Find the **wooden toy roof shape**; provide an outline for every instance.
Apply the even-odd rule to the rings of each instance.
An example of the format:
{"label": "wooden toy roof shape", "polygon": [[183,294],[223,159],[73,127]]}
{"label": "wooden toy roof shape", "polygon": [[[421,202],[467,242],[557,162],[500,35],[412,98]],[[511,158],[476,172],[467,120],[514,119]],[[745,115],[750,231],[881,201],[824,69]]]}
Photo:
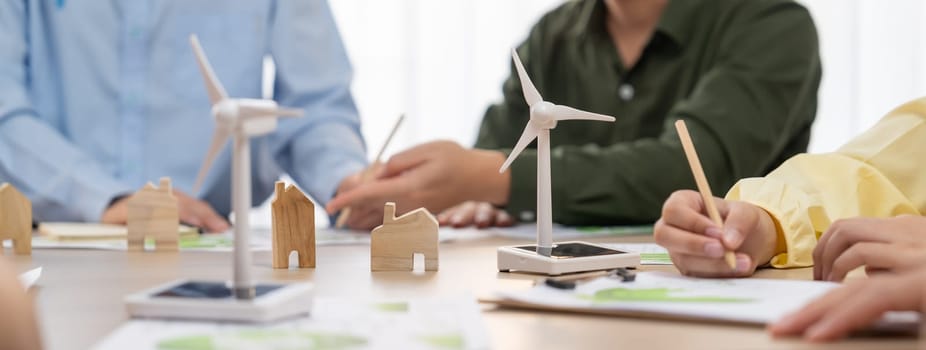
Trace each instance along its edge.
{"label": "wooden toy roof shape", "polygon": [[[0,243],[7,238],[13,240],[13,248],[15,253],[24,255],[31,254],[32,212],[31,201],[23,194],[10,184],[6,183],[0,185]],[[2,244],[0,244],[0,255],[3,251]]]}
{"label": "wooden toy roof shape", "polygon": [[438,221],[424,208],[416,209],[399,217],[395,216],[395,204],[391,202],[385,204],[383,224],[375,228],[371,234],[371,270],[376,271],[403,270],[413,270],[414,255],[418,253],[424,255],[425,270],[434,271],[438,269]]}
{"label": "wooden toy roof shape", "polygon": [[296,251],[299,259],[299,267],[316,267],[316,256],[314,208],[314,203],[301,191],[295,186],[291,185],[287,186],[283,181],[277,181],[275,187],[275,197],[272,202],[272,228],[273,268],[287,268],[289,264],[289,256],[292,251]]}

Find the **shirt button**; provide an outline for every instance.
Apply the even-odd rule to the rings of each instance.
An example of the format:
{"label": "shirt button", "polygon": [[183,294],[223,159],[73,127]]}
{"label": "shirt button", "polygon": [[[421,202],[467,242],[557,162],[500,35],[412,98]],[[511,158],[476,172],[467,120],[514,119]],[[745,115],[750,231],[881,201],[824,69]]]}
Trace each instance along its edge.
{"label": "shirt button", "polygon": [[622,84],[619,88],[619,95],[622,100],[627,101],[631,100],[634,96],[635,92],[635,90],[633,86],[629,84]]}
{"label": "shirt button", "polygon": [[535,219],[535,215],[533,212],[529,211],[524,211],[520,213],[520,220],[525,222],[534,221]]}

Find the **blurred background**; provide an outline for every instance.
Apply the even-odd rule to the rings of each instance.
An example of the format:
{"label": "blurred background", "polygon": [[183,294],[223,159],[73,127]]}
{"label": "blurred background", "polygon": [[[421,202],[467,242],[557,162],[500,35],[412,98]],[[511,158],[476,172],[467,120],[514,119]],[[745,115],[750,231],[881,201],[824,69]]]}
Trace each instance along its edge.
{"label": "blurred background", "polygon": [[[534,23],[546,12],[561,4],[564,0],[329,0],[355,71],[353,91],[362,119],[370,157],[374,157],[398,115],[404,112],[408,117],[386,154],[390,155],[419,143],[437,139],[451,139],[469,147],[473,144],[483,114],[489,104],[501,98],[501,83],[509,74],[510,49],[522,41]],[[818,112],[810,152],[830,152],[871,125],[895,106],[910,99],[926,95],[926,21],[926,0],[803,0],[814,18],[819,33],[824,72],[819,98]],[[269,89],[273,83],[267,78],[264,88]],[[272,72],[272,63],[268,63],[268,72]]]}
{"label": "blurred background", "polygon": [[[451,139],[471,146],[486,106],[501,98],[501,84],[508,74],[510,48],[521,42],[542,14],[561,4],[564,0],[329,0],[355,70],[353,90],[363,121],[363,130],[371,153],[375,153],[397,116],[404,111],[409,118],[387,151],[388,155],[422,142],[437,139]],[[922,19],[926,14],[926,0],[873,1],[869,0],[805,0],[800,2],[809,8],[818,28],[824,69],[817,120],[811,145],[811,152],[832,151],[854,135],[868,127],[899,103],[926,94],[926,25]]]}

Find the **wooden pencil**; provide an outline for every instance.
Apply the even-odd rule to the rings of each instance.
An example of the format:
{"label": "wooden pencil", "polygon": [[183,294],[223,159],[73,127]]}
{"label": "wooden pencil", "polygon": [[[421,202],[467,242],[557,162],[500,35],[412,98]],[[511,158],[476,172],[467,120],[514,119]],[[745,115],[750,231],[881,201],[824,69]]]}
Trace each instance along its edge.
{"label": "wooden pencil", "polygon": [[[405,115],[403,113],[396,121],[392,129],[376,155],[374,162],[361,173],[359,183],[362,184],[367,182],[380,164],[382,155],[390,143],[402,122],[404,121]],[[351,207],[343,209],[336,222],[335,228],[343,228],[351,213]]]}
{"label": "wooden pencil", "polygon": [[[719,228],[723,229],[723,221],[715,204],[713,199],[713,195],[705,175],[700,161],[695,149],[686,125],[683,120],[677,120],[675,125],[690,167],[700,193],[710,218]],[[724,259],[731,269],[736,269],[736,258],[733,251],[727,250],[724,255]]]}

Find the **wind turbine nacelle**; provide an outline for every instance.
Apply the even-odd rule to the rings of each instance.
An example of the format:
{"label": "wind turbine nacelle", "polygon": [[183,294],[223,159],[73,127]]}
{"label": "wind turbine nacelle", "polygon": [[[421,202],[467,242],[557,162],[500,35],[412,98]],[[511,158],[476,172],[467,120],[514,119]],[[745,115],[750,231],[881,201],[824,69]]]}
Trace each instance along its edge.
{"label": "wind turbine nacelle", "polygon": [[276,102],[272,100],[250,99],[237,99],[239,113],[239,118],[241,118],[240,131],[249,136],[258,136],[268,134],[276,130],[278,123],[278,119],[276,115],[273,111],[277,110],[278,106]]}
{"label": "wind turbine nacelle", "polygon": [[543,129],[552,129],[556,127],[557,123],[553,109],[554,104],[546,101],[542,101],[530,107],[530,115],[531,121],[535,123],[539,127]]}

